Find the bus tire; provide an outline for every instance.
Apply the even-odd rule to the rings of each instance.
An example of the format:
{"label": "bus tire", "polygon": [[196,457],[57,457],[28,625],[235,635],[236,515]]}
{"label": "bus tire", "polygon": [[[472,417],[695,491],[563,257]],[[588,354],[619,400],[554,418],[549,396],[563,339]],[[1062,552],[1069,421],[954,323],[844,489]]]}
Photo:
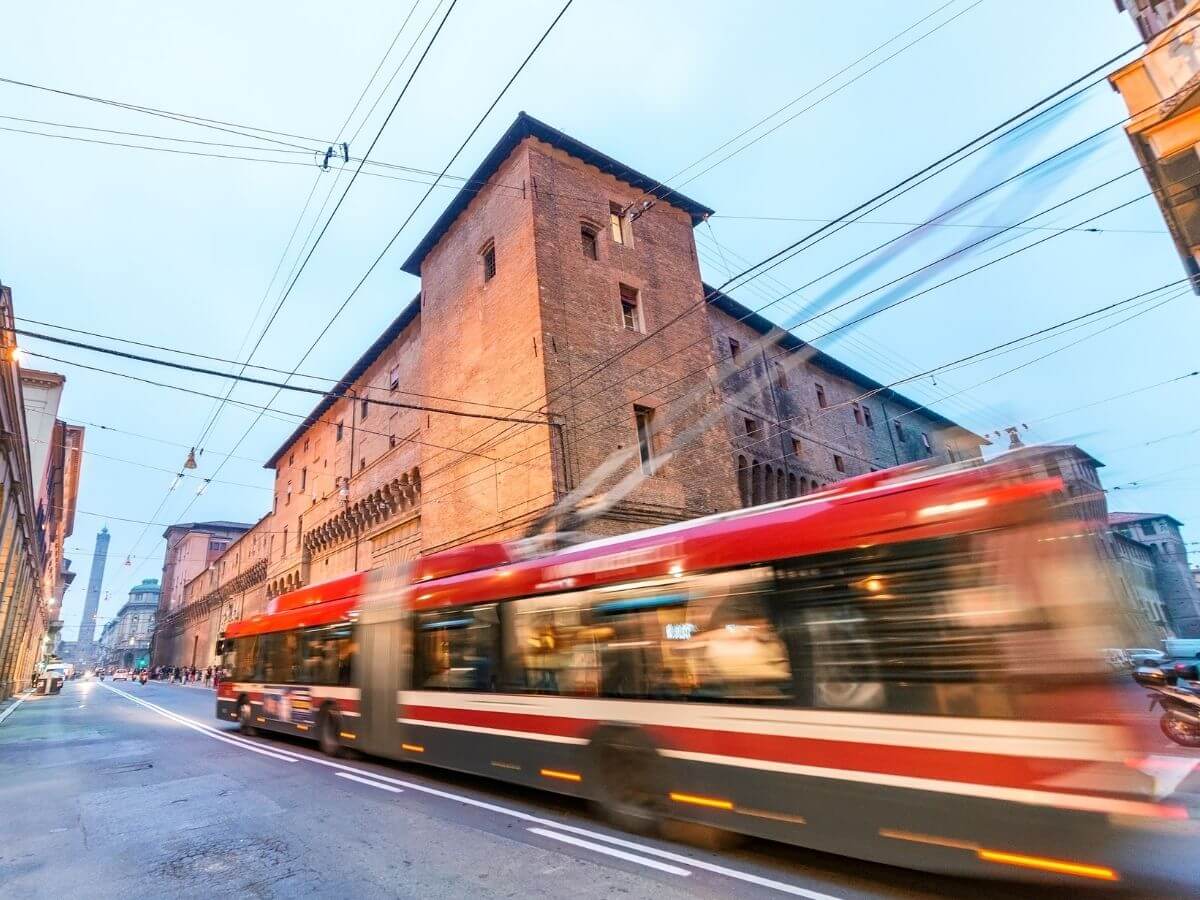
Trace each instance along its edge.
{"label": "bus tire", "polygon": [[616,827],[632,833],[644,835],[656,833],[660,828],[663,817],[662,788],[662,759],[656,746],[642,730],[629,725],[604,725],[597,730],[589,745],[590,765],[593,788],[591,799],[601,817]]}
{"label": "bus tire", "polygon": [[345,753],[340,737],[340,716],[331,706],[327,706],[322,709],[319,719],[318,730],[318,741],[320,750],[327,755],[335,758],[340,757]]}
{"label": "bus tire", "polygon": [[257,731],[253,724],[253,708],[248,698],[244,695],[238,699],[238,710],[239,728],[240,732],[248,736],[256,735]]}

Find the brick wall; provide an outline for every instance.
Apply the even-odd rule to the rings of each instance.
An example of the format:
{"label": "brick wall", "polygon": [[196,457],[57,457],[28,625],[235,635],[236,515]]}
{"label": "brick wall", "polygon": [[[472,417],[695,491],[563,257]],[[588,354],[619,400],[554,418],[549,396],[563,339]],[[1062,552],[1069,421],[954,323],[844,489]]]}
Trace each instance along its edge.
{"label": "brick wall", "polygon": [[[544,343],[541,321],[539,260],[536,254],[528,140],[501,165],[493,180],[498,184],[484,188],[422,263],[421,370],[429,393],[536,411],[545,392]],[[443,415],[426,415],[424,433],[432,446],[422,447],[423,498],[422,543],[426,552],[470,539],[501,537],[519,532],[522,521],[554,499],[556,486],[549,452],[550,428],[542,425],[508,425]],[[495,248],[495,276],[486,280],[481,250],[490,243]]]}
{"label": "brick wall", "polygon": [[[534,191],[535,226],[547,381],[554,393],[549,409],[565,423],[568,477],[573,486],[616,451],[637,447],[634,405],[653,410],[656,447],[667,447],[683,428],[714,411],[717,398],[709,383],[713,358],[701,299],[703,295],[690,219],[685,212],[660,201],[634,221],[625,221],[621,242],[613,238],[609,205],[625,208],[641,197],[641,192],[553,147],[531,140],[528,148]],[[658,466],[604,522],[594,524],[593,530],[610,533],[727,509],[736,504],[735,480],[723,421],[717,415],[715,423],[681,457]],[[635,290],[637,309],[633,331],[623,321],[621,286]],[[581,228],[594,229],[598,259],[591,259],[583,250]],[[694,455],[709,459],[702,472],[696,473],[688,461]],[[689,310],[674,324],[637,346],[644,337]],[[640,463],[636,459],[613,475],[610,484]],[[589,377],[583,376],[596,366],[601,370]],[[608,363],[616,353],[630,351]]]}

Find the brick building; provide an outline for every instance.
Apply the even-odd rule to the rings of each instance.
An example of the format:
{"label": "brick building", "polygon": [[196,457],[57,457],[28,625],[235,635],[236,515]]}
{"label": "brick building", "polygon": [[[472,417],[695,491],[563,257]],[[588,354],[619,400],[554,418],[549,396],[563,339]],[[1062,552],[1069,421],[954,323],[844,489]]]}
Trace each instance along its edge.
{"label": "brick building", "polygon": [[[252,526],[238,522],[213,522],[182,522],[167,529],[162,535],[167,541],[167,554],[163,557],[161,593],[156,593],[158,607],[156,619],[170,624],[155,631],[153,656],[156,665],[192,665],[191,656],[199,654],[200,626],[216,612],[187,602],[186,591],[187,585],[206,576],[216,578],[216,567],[229,565],[217,562]],[[188,630],[192,632],[190,645],[183,639]],[[209,641],[205,631],[204,640]]]}
{"label": "brick building", "polygon": [[[595,488],[598,492],[640,466],[647,477],[618,503],[587,525],[588,534],[612,534],[803,493],[841,478],[914,460],[942,462],[978,457],[983,439],[834,359],[776,331],[768,320],[702,283],[692,230],[711,210],[559,131],[521,113],[402,266],[421,280],[421,290],[265,464],[275,473],[273,510],[183,589],[183,601],[159,626],[172,646],[156,663],[206,665],[222,622],[260,610],[277,593],[353,571],[399,562],[465,542],[516,537],[618,450],[632,457]],[[707,422],[676,456],[663,455],[680,434]]]}
{"label": "brick building", "polygon": [[1200,592],[1192,575],[1188,560],[1187,547],[1180,531],[1183,523],[1167,514],[1118,512],[1110,514],[1109,521],[1116,532],[1147,547],[1153,560],[1157,589],[1173,636],[1183,638],[1200,638]]}
{"label": "brick building", "polygon": [[1165,638],[1173,636],[1168,613],[1158,588],[1159,581],[1156,568],[1155,553],[1150,546],[1128,537],[1120,531],[1113,530],[1111,543],[1116,563],[1117,576],[1125,595],[1132,601],[1125,606],[1127,631],[1132,637],[1135,646],[1154,648]]}

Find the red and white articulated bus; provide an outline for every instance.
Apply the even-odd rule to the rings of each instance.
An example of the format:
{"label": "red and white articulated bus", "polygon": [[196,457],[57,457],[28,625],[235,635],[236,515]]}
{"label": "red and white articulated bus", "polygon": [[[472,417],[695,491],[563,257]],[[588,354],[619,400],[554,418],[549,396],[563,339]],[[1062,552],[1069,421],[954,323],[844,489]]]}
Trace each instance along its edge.
{"label": "red and white articulated bus", "polygon": [[995,877],[1107,882],[1130,879],[1143,869],[1195,871],[1197,812],[1160,795],[1163,759],[1146,755],[1124,701],[1132,692],[1112,680],[1098,648],[1119,646],[1106,561],[1096,550],[1095,527],[1055,512],[1062,485],[991,464],[938,471],[893,470],[862,476],[809,496],[541,553],[520,552],[521,544],[482,544],[424,557],[397,570],[350,576],[278,597],[268,613],[231,624],[222,637],[224,664],[216,715],[243,727],[312,736],[331,754],[346,748],[473,773],[588,798],[612,823],[646,832],[668,817],[909,868]]}

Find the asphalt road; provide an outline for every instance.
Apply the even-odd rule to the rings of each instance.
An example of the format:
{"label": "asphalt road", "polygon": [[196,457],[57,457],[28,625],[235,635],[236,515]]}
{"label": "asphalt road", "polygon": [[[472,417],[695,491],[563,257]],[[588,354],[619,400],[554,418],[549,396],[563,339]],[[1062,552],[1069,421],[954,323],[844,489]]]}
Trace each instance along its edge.
{"label": "asphalt road", "polygon": [[0,709],[0,897],[150,898],[187,896],[476,898],[485,897],[655,898],[716,897],[803,897],[811,900],[895,897],[1048,898],[1065,894],[1018,885],[967,882],[855,861],[766,842],[751,842],[736,850],[719,852],[681,840],[637,838],[606,828],[575,801],[431,769],[367,759],[329,760],[304,742],[273,737],[246,739],[214,719],[212,691],[174,685],[75,681],[56,696],[27,698],[20,706]]}

